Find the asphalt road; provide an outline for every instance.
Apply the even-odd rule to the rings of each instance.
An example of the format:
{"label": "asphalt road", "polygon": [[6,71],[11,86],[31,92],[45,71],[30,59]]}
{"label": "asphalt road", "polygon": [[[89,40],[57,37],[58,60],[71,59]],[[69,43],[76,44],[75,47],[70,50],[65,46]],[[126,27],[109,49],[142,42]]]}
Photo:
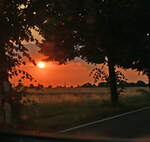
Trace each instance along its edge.
{"label": "asphalt road", "polygon": [[0,132],[0,141],[17,142],[150,142],[150,109],[145,110],[127,115],[117,118],[106,121],[85,127],[84,127],[63,133],[58,137],[54,136],[55,138],[35,136],[26,135],[18,134],[14,134],[7,132],[8,133],[2,132]]}
{"label": "asphalt road", "polygon": [[131,114],[125,116],[100,123],[85,127],[74,130],[64,133],[64,134],[73,136],[74,137],[78,137],[97,138],[130,138],[143,139],[148,138],[150,141],[150,109],[139,112],[138,112]]}

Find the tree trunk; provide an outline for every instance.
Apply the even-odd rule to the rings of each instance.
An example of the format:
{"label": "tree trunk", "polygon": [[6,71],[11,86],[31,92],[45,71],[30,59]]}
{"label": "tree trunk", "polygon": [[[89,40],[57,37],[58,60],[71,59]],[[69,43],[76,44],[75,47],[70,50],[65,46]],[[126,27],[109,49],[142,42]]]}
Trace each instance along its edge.
{"label": "tree trunk", "polygon": [[5,100],[4,104],[5,110],[5,118],[6,124],[12,124],[12,108],[11,95],[10,90],[11,92],[11,87],[9,81],[8,80],[4,80],[3,84],[4,88],[4,94],[5,92],[4,96],[5,94]]}
{"label": "tree trunk", "polygon": [[10,92],[11,88],[10,87],[9,82],[8,80],[5,80],[1,81],[0,85],[1,85],[0,89],[1,95],[1,108],[3,112],[3,115],[4,121],[6,125],[9,124],[9,126],[12,122],[12,107],[11,103],[12,105],[11,98],[10,94],[11,96]]}
{"label": "tree trunk", "polygon": [[117,86],[117,80],[116,75],[115,68],[114,64],[113,64],[111,59],[109,57],[108,61],[108,65],[109,75],[109,84],[111,95],[111,100],[113,105],[116,105],[118,101],[118,97]]}
{"label": "tree trunk", "polygon": [[1,49],[0,52],[1,61],[0,62],[0,94],[1,108],[3,112],[4,123],[5,122],[7,124],[11,124],[12,120],[12,112],[11,97],[11,88],[10,84],[8,80],[8,74],[7,63],[7,59],[6,61],[7,57],[5,55],[5,51]]}

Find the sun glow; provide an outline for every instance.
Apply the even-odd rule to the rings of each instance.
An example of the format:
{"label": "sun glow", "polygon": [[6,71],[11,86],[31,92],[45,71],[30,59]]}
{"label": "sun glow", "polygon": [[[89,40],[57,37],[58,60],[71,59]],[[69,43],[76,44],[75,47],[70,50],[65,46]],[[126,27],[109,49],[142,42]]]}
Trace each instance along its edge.
{"label": "sun glow", "polygon": [[45,66],[46,66],[44,62],[39,62],[38,65],[39,68],[45,68]]}

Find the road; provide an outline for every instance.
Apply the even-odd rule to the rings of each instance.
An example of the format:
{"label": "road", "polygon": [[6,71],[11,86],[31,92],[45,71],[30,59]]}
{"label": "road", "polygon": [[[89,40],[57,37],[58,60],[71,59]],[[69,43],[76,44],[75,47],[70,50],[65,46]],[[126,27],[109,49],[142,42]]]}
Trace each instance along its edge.
{"label": "road", "polygon": [[6,132],[0,132],[0,140],[2,141],[15,142],[63,142],[149,142],[150,140],[150,109],[145,109],[145,110],[120,117],[113,119],[94,124],[86,127],[84,127],[63,133],[58,137],[56,136],[50,138],[50,137],[33,136],[28,135],[18,134]]}
{"label": "road", "polygon": [[100,123],[99,123],[85,127],[74,130],[64,133],[64,134],[73,136],[74,137],[78,137],[97,138],[119,138],[129,138],[144,139],[148,138],[150,141],[150,109],[149,109],[142,111],[131,114],[114,119]]}

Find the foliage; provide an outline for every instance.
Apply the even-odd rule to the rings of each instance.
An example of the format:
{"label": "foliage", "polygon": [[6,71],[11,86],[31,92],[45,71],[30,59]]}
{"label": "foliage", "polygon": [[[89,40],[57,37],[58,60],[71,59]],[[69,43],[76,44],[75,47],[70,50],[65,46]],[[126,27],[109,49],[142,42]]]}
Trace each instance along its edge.
{"label": "foliage", "polygon": [[31,83],[29,87],[31,88],[33,88],[36,87],[32,84]]}
{"label": "foliage", "polygon": [[[43,53],[47,56],[46,60],[54,60],[60,63],[64,63],[75,58],[73,57],[80,57],[88,62],[97,63],[102,63],[106,60],[105,56],[111,56],[111,60],[116,64],[121,64],[121,62],[124,62],[128,52],[127,44],[128,32],[125,27],[128,23],[129,19],[134,18],[128,13],[132,11],[134,5],[130,2],[116,1],[107,2],[103,1],[90,1],[92,0],[84,1],[86,0],[78,1],[71,1],[64,0],[60,2],[56,0],[51,1],[45,0],[39,3],[39,0],[31,2],[31,9],[33,7],[38,16],[42,16],[41,17],[42,22],[36,23],[39,28],[40,32],[45,39],[42,44],[40,44],[41,49],[41,53]],[[44,8],[41,10],[40,8],[40,13],[38,12],[39,6]]]}
{"label": "foliage", "polygon": [[[99,68],[97,68],[97,67],[93,69],[90,73],[90,76],[92,76],[94,80],[94,83],[96,83],[100,81],[105,82],[106,82],[106,83],[102,85],[107,86],[111,83],[110,80],[110,76],[107,74],[105,68],[104,70],[104,66],[105,64],[103,65]],[[126,82],[127,80],[124,75],[121,71],[117,71],[115,72],[116,76],[116,82],[117,84],[120,88],[120,90],[118,90],[119,95],[125,88],[124,88],[125,86],[120,84],[122,83],[120,82],[124,82],[122,81]]]}
{"label": "foliage", "polygon": [[48,88],[52,88],[52,85],[49,85]]}
{"label": "foliage", "polygon": [[[61,64],[73,59],[76,57],[80,57],[86,61],[92,63],[103,63],[108,62],[109,78],[112,100],[115,104],[118,98],[117,87],[117,82],[120,75],[122,76],[120,72],[116,72],[115,69],[116,66],[128,68],[131,68],[133,62],[137,60],[135,56],[133,55],[135,50],[141,49],[142,42],[141,42],[144,37],[143,34],[147,29],[142,27],[141,20],[145,20],[141,16],[143,13],[146,18],[148,17],[147,12],[145,12],[145,2],[147,1],[133,0],[129,1],[125,0],[114,0],[110,1],[106,0],[83,0],[79,1],[75,0],[71,1],[64,0],[60,1],[56,0],[51,1],[45,0],[41,2],[43,9],[40,9],[40,15],[38,12],[39,7],[38,6],[39,0],[32,2],[31,6],[32,8],[36,6],[35,10],[38,16],[42,16],[41,20],[44,20],[37,24],[41,34],[45,39],[40,45],[40,52],[47,56],[46,60],[53,60],[57,61]],[[104,78],[106,78],[103,72],[99,70]],[[143,7],[140,5],[144,5]]]}
{"label": "foliage", "polygon": [[42,89],[44,86],[42,84],[38,84],[37,88],[40,89]]}
{"label": "foliage", "polygon": [[[109,76],[106,72],[105,70],[97,68],[96,68],[92,70],[90,74],[90,76],[92,76],[94,80],[94,83],[96,83],[100,80],[104,82],[107,82],[109,85],[109,79],[110,81]],[[116,74],[117,80],[117,84],[120,84],[121,81],[127,81],[127,80],[124,75],[121,71],[117,71]]]}
{"label": "foliage", "polygon": [[5,0],[7,1],[3,1],[3,8],[1,8],[0,13],[1,14],[0,17],[1,31],[0,36],[1,57],[1,66],[11,72],[13,67],[21,65],[24,65],[25,63],[22,59],[23,56],[27,57],[28,59],[34,63],[28,52],[28,49],[23,45],[22,41],[33,41],[35,40],[31,32],[32,25],[29,23],[31,22],[29,18],[26,13],[25,9],[20,8],[21,4],[22,5],[26,6],[28,3],[28,1],[23,0],[19,1],[15,0]]}
{"label": "foliage", "polygon": [[[93,88],[98,87],[94,84],[89,83],[85,83],[82,85],[80,85],[81,88]],[[79,88],[79,86],[77,87]]]}
{"label": "foliage", "polygon": [[146,86],[145,82],[144,82],[140,80],[138,82],[137,80],[137,84],[136,82],[137,86],[145,87]]}
{"label": "foliage", "polygon": [[[4,100],[4,102],[10,100],[12,101],[8,103],[10,103],[17,104],[21,98],[21,92],[15,91],[11,87],[7,93],[4,88],[4,82],[8,82],[10,78],[11,79],[16,76],[20,76],[20,79],[26,79],[33,80],[32,76],[18,67],[26,65],[25,58],[26,58],[30,61],[35,65],[35,61],[30,56],[28,48],[24,46],[23,42],[31,42],[36,41],[32,34],[32,30],[34,26],[32,22],[32,18],[31,17],[35,14],[31,13],[29,14],[26,9],[28,6],[30,1],[26,0],[1,0],[0,3],[0,26],[1,30],[0,35],[0,102],[1,106]],[[18,89],[20,90],[22,85],[21,86],[21,81],[19,81]]]}
{"label": "foliage", "polygon": [[136,3],[136,8],[133,12],[135,16],[133,18],[134,23],[131,23],[132,29],[128,29],[131,31],[134,31],[134,33],[130,33],[130,35],[128,35],[132,41],[131,44],[132,47],[133,45],[133,49],[129,52],[131,52],[130,57],[127,61],[127,63],[125,66],[125,67],[134,69],[135,70],[139,71],[139,73],[141,72],[146,75],[148,76],[149,84],[150,87],[150,66],[149,62],[150,46],[150,26],[149,28],[150,21],[148,17],[150,16],[150,9],[148,6],[150,3],[148,0],[144,0],[142,1],[138,0]]}
{"label": "foliage", "polygon": [[94,83],[97,83],[99,80],[105,82],[109,82],[109,75],[107,74],[105,68],[104,70],[104,65],[106,64],[103,65],[99,68],[97,68],[97,67],[93,69],[90,73],[90,76],[93,77],[94,81]]}

